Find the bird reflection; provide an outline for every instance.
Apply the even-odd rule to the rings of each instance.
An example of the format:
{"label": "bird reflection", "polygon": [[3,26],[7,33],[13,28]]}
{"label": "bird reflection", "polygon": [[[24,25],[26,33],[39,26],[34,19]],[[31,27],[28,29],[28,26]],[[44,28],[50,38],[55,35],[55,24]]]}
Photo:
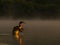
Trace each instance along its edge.
{"label": "bird reflection", "polygon": [[16,35],[14,35],[14,39],[20,44],[18,45],[23,45],[23,36],[22,36],[18,34],[20,32],[16,31]]}

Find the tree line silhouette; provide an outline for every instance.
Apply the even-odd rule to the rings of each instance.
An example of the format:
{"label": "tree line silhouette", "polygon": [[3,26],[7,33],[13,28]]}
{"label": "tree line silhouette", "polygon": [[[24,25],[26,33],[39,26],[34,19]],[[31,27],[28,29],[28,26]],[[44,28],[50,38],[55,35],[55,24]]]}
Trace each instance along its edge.
{"label": "tree line silhouette", "polygon": [[33,17],[37,18],[35,17],[44,19],[47,18],[59,18],[60,16],[60,1],[58,0],[0,0],[0,17],[4,17],[2,16],[8,17],[12,16],[14,18],[21,18],[19,17],[24,18],[35,18]]}

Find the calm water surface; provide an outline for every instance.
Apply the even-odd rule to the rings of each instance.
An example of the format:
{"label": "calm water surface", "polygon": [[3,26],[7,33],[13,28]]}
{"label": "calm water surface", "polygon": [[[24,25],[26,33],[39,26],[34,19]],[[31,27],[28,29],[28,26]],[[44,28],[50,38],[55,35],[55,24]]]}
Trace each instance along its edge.
{"label": "calm water surface", "polygon": [[[43,20],[45,21],[41,20],[23,20],[27,23],[24,25],[24,30],[23,34],[24,32],[23,40],[23,44],[26,45],[60,45],[60,21],[54,20]],[[12,33],[11,33],[14,26],[18,25],[19,20],[0,20],[0,45],[19,45],[17,41],[13,38]]]}

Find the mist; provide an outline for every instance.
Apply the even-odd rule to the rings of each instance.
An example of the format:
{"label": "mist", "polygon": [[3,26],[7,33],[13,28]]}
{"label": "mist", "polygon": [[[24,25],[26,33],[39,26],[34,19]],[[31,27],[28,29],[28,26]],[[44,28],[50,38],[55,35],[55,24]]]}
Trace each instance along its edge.
{"label": "mist", "polygon": [[[35,44],[42,45],[54,45],[52,44],[57,45],[59,45],[60,43],[60,21],[58,20],[22,20],[25,22],[24,27],[24,33],[23,31],[24,35],[24,44],[27,45],[27,44],[30,45],[37,45]],[[8,41],[9,43],[7,43],[12,45],[12,43],[11,43],[13,39],[11,39],[11,35],[12,33],[13,27],[18,25],[21,20],[0,20],[0,35],[9,35],[4,37],[8,38],[6,39],[7,41],[3,41],[5,40],[5,39],[2,41],[0,39],[0,42],[6,42]],[[13,44],[15,44],[14,42]],[[3,39],[3,38],[2,37],[2,39]]]}

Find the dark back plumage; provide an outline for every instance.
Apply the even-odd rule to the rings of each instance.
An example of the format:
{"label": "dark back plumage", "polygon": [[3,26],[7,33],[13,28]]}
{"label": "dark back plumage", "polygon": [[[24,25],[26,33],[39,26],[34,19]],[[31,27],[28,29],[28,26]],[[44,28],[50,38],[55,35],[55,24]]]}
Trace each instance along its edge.
{"label": "dark back plumage", "polygon": [[12,34],[15,35],[15,31],[20,29],[18,28],[20,27],[16,26],[13,28]]}

